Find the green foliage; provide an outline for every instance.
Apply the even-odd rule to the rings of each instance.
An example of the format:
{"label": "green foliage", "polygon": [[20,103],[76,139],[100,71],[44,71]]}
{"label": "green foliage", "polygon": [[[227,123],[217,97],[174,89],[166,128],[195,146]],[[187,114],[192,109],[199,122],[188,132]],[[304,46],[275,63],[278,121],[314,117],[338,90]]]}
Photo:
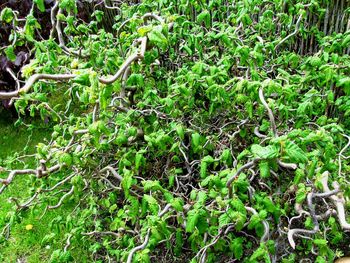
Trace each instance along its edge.
{"label": "green foliage", "polygon": [[[37,143],[31,165],[22,162],[18,152],[0,158],[2,180],[19,162],[22,168],[37,168],[38,172],[27,177],[19,174],[11,183],[11,195],[18,177],[25,178],[26,193],[19,203],[25,203],[32,195],[35,201],[27,208],[2,216],[2,225],[19,225],[25,213],[37,214],[57,205],[62,213],[47,217],[46,230],[36,237],[43,246],[51,246],[44,260],[54,262],[80,261],[78,250],[90,251],[88,262],[104,262],[112,258],[117,262],[126,262],[131,250],[147,241],[133,256],[133,262],[196,262],[205,255],[208,262],[236,260],[244,262],[301,261],[307,254],[314,262],[333,261],[349,241],[343,233],[336,217],[323,220],[319,231],[307,239],[296,237],[297,249],[289,256],[283,252],[289,244],[284,230],[297,226],[312,229],[314,225],[311,217],[303,216],[290,225],[287,219],[297,216],[296,205],[308,210],[307,194],[321,190],[320,175],[327,170],[331,175],[329,180],[339,182],[345,200],[349,200],[348,177],[350,167],[345,135],[350,133],[349,33],[344,31],[347,15],[330,28],[337,27],[337,33],[327,32],[324,20],[330,4],[323,1],[285,1],[283,5],[278,1],[143,1],[137,5],[122,4],[110,27],[104,24],[107,11],[102,8],[94,11],[88,23],[77,18],[77,1],[62,0],[58,2],[63,13],[56,17],[61,24],[65,39],[69,39],[66,49],[53,38],[39,41],[37,32],[42,29],[33,11],[27,15],[22,29],[17,32],[18,42],[1,50],[9,60],[15,61],[17,48],[24,43],[32,48],[32,61],[22,69],[23,78],[27,79],[35,73],[56,74],[75,74],[74,79],[37,81],[29,91],[16,98],[15,106],[19,114],[18,126],[34,130],[40,128],[33,119],[49,120],[53,130],[49,139]],[[115,74],[135,53],[137,57],[112,84],[102,80]],[[1,11],[0,23],[11,23],[16,18],[13,10],[6,8]],[[35,4],[41,13],[48,7],[44,1],[36,0]],[[326,210],[317,198],[317,216]],[[277,135],[272,130],[272,117],[276,123]],[[263,88],[263,100],[258,92]]]}
{"label": "green foliage", "polygon": [[13,10],[10,8],[7,7],[3,9],[0,14],[0,21],[7,23],[9,23],[13,20],[14,16]]}

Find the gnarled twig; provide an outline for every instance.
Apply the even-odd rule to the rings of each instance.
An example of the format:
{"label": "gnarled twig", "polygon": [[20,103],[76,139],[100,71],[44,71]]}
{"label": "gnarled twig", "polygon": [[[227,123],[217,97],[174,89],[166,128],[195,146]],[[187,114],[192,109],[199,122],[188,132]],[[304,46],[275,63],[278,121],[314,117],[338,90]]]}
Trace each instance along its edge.
{"label": "gnarled twig", "polygon": [[143,243],[140,245],[132,249],[129,254],[127,259],[127,263],[132,263],[132,260],[134,253],[140,250],[143,250],[147,245],[149,240],[150,234],[150,230],[152,229],[148,229]]}
{"label": "gnarled twig", "polygon": [[233,176],[229,178],[226,184],[226,188],[227,186],[229,190],[229,198],[232,198],[232,189],[231,185],[234,180],[245,170],[254,167],[261,159],[262,158],[257,158],[253,160],[240,167]]}

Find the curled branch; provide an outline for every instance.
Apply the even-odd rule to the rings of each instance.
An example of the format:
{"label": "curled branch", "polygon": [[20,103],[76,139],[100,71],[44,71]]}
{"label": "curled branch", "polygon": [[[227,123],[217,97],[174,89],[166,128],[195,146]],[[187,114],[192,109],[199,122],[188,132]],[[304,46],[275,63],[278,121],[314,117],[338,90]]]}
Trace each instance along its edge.
{"label": "curled branch", "polygon": [[74,190],[74,188],[76,187],[72,186],[69,192],[68,192],[64,195],[63,195],[57,204],[53,206],[48,206],[48,209],[55,209],[61,206],[64,200],[68,197],[73,194]]}
{"label": "curled branch", "polygon": [[298,229],[292,229],[288,231],[288,240],[292,248],[295,249],[295,242],[293,236],[294,238],[294,235],[302,233],[303,234],[308,234],[312,235],[316,233],[318,231],[314,230]]}
{"label": "curled branch", "polygon": [[287,163],[280,161],[282,160],[277,160],[277,163],[282,167],[287,169],[291,169],[293,170],[297,169],[297,165],[293,163]]}
{"label": "curled branch", "polygon": [[160,217],[161,217],[167,213],[170,209],[171,208],[171,204],[167,204],[164,208],[164,209],[159,212],[158,215]]}
{"label": "curled branch", "polygon": [[99,80],[100,82],[104,84],[108,84],[112,83],[122,76],[122,75],[126,69],[130,66],[131,63],[139,59],[143,59],[145,54],[147,42],[147,37],[143,37],[139,40],[140,44],[140,51],[137,52],[129,56],[121,66],[119,70],[116,73],[116,74],[109,78],[100,77]]}
{"label": "curled branch", "polygon": [[261,158],[257,158],[253,160],[240,167],[233,176],[229,178],[226,184],[226,186],[229,190],[229,198],[232,198],[232,189],[231,185],[234,180],[245,170],[254,167],[257,163],[257,162],[261,160]]}
{"label": "curled branch", "polygon": [[342,149],[339,153],[338,158],[338,175],[341,176],[342,165],[341,162],[341,157],[345,158],[345,159],[347,158],[343,156],[344,151],[350,146],[350,136],[343,134],[342,135],[348,139],[348,142],[347,143]]}
{"label": "curled branch", "polygon": [[148,229],[143,243],[140,245],[132,249],[129,254],[127,259],[127,263],[132,263],[132,260],[133,256],[137,251],[145,249],[145,248],[147,245],[149,240],[150,234],[150,229]]}
{"label": "curled branch", "polygon": [[288,240],[292,248],[295,249],[294,235],[301,233],[304,234],[309,234],[311,235],[317,233],[319,230],[319,224],[318,220],[329,216],[333,214],[333,210],[327,211],[323,216],[316,215],[315,209],[313,203],[313,197],[325,198],[329,198],[334,201],[337,208],[337,213],[341,227],[344,229],[350,229],[350,224],[346,222],[345,215],[344,204],[344,200],[335,195],[340,192],[339,186],[332,190],[328,189],[328,171],[322,174],[321,183],[323,187],[324,193],[316,193],[312,192],[307,195],[307,201],[309,212],[299,209],[300,211],[299,218],[303,213],[311,216],[314,226],[313,230],[297,229],[290,229],[288,232]]}
{"label": "curled branch", "polygon": [[272,111],[268,105],[264,97],[263,90],[263,88],[260,88],[259,91],[259,97],[262,103],[266,110],[267,110],[271,125],[271,126],[273,133],[274,137],[278,137],[276,125],[274,116]]}
{"label": "curled branch", "polygon": [[[328,197],[333,201],[333,202],[336,207],[338,219],[341,227],[346,230],[350,230],[350,224],[346,220],[344,204],[345,202],[344,198],[341,194],[340,196],[336,195],[332,195]],[[325,192],[331,192],[328,186],[328,180],[329,172],[325,171],[322,175],[321,179],[321,183]],[[340,187],[337,182],[334,182],[333,185],[336,189]]]}
{"label": "curled branch", "polygon": [[295,26],[295,30],[290,34],[283,39],[275,46],[275,50],[277,50],[280,45],[281,45],[290,38],[297,34],[297,33],[299,29],[302,18],[302,13],[298,18],[298,19]]}
{"label": "curled branch", "polygon": [[21,209],[29,207],[30,204],[35,200],[39,193],[38,190],[28,201],[22,204],[20,204],[17,198],[12,197],[8,200],[15,202],[15,203],[17,207],[17,209]]}
{"label": "curled branch", "polygon": [[102,173],[106,171],[110,171],[116,179],[120,181],[120,183],[123,179],[122,176],[119,175],[114,168],[110,166],[107,166],[99,171]]}
{"label": "curled branch", "polygon": [[[262,221],[264,228],[264,233],[261,238],[260,241],[260,242],[264,242],[268,240],[269,238],[269,225],[267,221],[265,220]],[[245,206],[245,209],[249,212],[255,215],[256,214],[258,214],[256,210],[254,208]]]}
{"label": "curled branch", "polygon": [[255,127],[254,129],[254,133],[257,137],[262,139],[266,139],[268,137],[265,135],[260,133],[259,131],[259,127]]}
{"label": "curled branch", "polygon": [[27,93],[31,87],[32,87],[35,82],[41,79],[56,80],[68,80],[73,78],[77,76],[74,74],[33,74],[27,81],[25,85],[21,88],[15,91],[7,92],[0,92],[0,98],[3,99],[9,99],[18,96],[23,93]]}

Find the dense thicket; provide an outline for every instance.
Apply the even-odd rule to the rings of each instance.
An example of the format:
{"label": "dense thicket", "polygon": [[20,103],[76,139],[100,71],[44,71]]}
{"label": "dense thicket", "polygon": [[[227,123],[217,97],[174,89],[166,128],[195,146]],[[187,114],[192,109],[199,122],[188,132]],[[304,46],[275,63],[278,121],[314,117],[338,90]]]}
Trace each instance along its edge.
{"label": "dense thicket", "polygon": [[[347,216],[349,201],[350,89],[350,18],[349,1],[307,1],[275,0],[213,1],[171,0],[132,2],[112,1],[81,2],[81,8],[92,15],[87,19],[80,19],[76,1],[68,0],[49,3],[37,0],[26,17],[22,28],[15,9],[6,8],[1,11],[0,22],[11,30],[11,40],[1,49],[7,60],[16,61],[22,48],[29,47],[31,51],[31,62],[20,69],[21,76],[10,74],[14,86],[11,92],[0,92],[0,98],[14,104],[19,113],[18,125],[38,116],[51,122],[54,130],[50,142],[37,144],[35,159],[38,166],[14,170],[13,161],[0,163],[3,167],[0,193],[5,192],[8,185],[15,185],[17,176],[29,175],[32,181],[32,197],[28,200],[14,199],[19,213],[26,209],[49,211],[67,204],[76,204],[70,217],[57,220],[52,224],[46,242],[50,242],[61,228],[56,223],[65,224],[67,243],[50,258],[55,262],[80,261],[69,253],[78,246],[87,247],[92,253],[91,260],[120,262],[298,262],[303,259],[315,262],[329,262],[349,252],[350,226]],[[49,35],[41,38],[38,33],[44,28],[38,20],[41,12],[50,12]]]}

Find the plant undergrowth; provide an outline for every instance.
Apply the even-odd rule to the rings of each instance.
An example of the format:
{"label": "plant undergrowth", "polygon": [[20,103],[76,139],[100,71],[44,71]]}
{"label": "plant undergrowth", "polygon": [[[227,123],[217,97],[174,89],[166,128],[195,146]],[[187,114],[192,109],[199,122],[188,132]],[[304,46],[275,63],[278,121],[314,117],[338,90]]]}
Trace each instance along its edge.
{"label": "plant undergrowth", "polygon": [[[330,262],[349,253],[349,182],[350,106],[349,7],[347,1],[275,1],[255,0],[233,1],[177,1],[173,0],[130,2],[110,6],[103,1],[95,5],[89,22],[77,19],[77,1],[61,0],[52,9],[52,28],[48,39],[37,38],[41,27],[32,12],[26,18],[23,30],[13,30],[12,37],[17,39],[16,45],[4,47],[4,53],[9,60],[16,61],[15,47],[30,46],[33,57],[21,70],[21,77],[27,81],[13,92],[0,91],[0,99],[13,100],[20,117],[16,123],[22,131],[2,129],[1,149],[16,143],[16,147],[1,154],[3,170],[1,174],[0,202],[10,214],[0,219],[4,226],[0,254],[41,247],[32,261],[47,260],[53,262],[226,262],[233,260],[240,262]],[[14,10],[7,8],[0,13],[1,24],[21,25]],[[36,155],[21,162],[23,142],[33,130],[33,136],[26,149]],[[51,132],[40,134],[40,124],[29,121],[39,117],[52,126]],[[112,30],[102,26],[106,14],[114,16]],[[32,10],[45,10],[45,1],[34,1]],[[10,207],[4,199],[16,198]]]}

